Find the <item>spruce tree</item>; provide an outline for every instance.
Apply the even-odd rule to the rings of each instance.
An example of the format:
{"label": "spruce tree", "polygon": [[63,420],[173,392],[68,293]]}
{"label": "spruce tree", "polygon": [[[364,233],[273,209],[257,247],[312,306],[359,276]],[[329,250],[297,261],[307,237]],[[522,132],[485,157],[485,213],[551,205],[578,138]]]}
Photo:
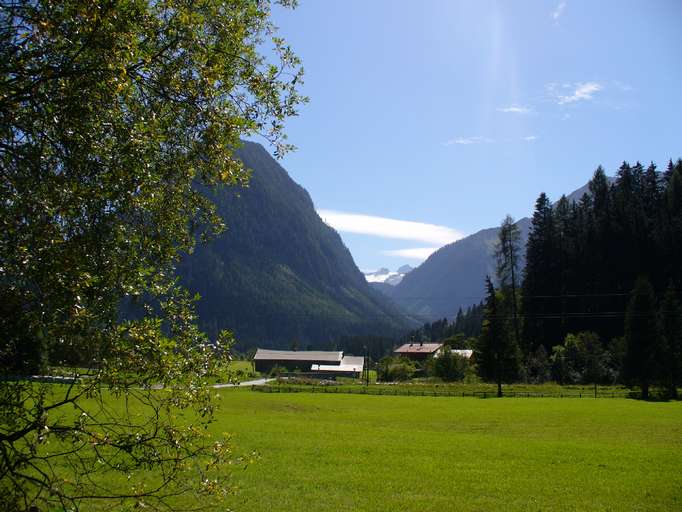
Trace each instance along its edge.
{"label": "spruce tree", "polygon": [[520,356],[518,346],[512,336],[510,336],[505,314],[500,306],[500,299],[489,276],[486,276],[486,293],[484,318],[482,330],[476,350],[475,359],[478,365],[479,374],[484,380],[496,382],[497,386],[497,396],[502,397],[502,383],[512,381],[518,377],[519,363]]}
{"label": "spruce tree", "polygon": [[524,317],[523,330],[523,339],[532,351],[542,344],[549,353],[554,341],[558,342],[561,340],[553,340],[548,332],[545,316],[548,310],[546,296],[554,294],[555,281],[552,276],[555,262],[553,247],[554,233],[554,222],[551,203],[546,194],[542,193],[537,199],[531,227],[526,247],[526,264],[524,273],[522,299]]}
{"label": "spruce tree", "polygon": [[626,343],[625,372],[626,380],[630,383],[636,383],[640,385],[643,399],[649,399],[649,389],[651,385],[662,380],[663,376],[662,367],[662,352],[660,331],[656,311],[656,301],[653,288],[647,277],[640,277],[636,282],[635,287],[632,292],[625,319],[625,337]]}
{"label": "spruce tree", "polygon": [[666,292],[663,299],[660,310],[660,316],[662,332],[664,343],[665,357],[667,374],[665,379],[672,398],[678,399],[677,387],[682,385],[682,306],[679,301],[674,287],[671,282]]}

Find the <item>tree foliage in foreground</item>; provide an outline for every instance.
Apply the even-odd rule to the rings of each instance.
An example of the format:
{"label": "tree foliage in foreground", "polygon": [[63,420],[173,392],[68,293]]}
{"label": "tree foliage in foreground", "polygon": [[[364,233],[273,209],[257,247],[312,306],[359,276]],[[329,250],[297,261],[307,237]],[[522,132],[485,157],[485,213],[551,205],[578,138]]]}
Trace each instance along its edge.
{"label": "tree foliage in foreground", "polygon": [[[4,0],[0,2],[0,367],[0,500],[7,510],[76,509],[89,500],[104,500],[119,508],[134,506],[168,508],[176,495],[192,491],[222,497],[230,485],[216,478],[216,467],[232,456],[225,441],[205,437],[203,425],[210,421],[214,405],[205,379],[219,368],[231,338],[228,332],[212,343],[195,328],[191,298],[173,282],[173,265],[180,250],[191,251],[196,236],[210,236],[222,223],[196,185],[243,185],[249,174],[233,154],[243,136],[261,134],[277,147],[276,154],[287,150],[281,124],[303,100],[295,91],[302,72],[298,60],[270,24],[270,1],[125,0],[118,2]],[[136,321],[120,321],[119,308],[123,296],[137,301],[146,314]],[[61,385],[26,379],[27,374],[56,373],[59,367],[67,378]],[[257,50],[264,43],[272,44],[274,58],[267,60]],[[209,507],[211,501],[204,498],[192,501]],[[89,370],[65,372],[66,365]]]}

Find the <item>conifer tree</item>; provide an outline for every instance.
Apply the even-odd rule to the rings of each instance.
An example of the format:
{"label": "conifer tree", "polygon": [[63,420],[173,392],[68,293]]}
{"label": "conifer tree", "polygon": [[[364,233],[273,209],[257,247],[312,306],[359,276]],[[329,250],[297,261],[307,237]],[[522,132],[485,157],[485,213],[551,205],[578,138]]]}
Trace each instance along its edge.
{"label": "conifer tree", "polygon": [[518,346],[512,336],[509,335],[506,317],[500,306],[500,299],[489,276],[486,276],[486,288],[485,311],[482,332],[476,350],[475,358],[480,376],[485,380],[492,381],[497,384],[497,396],[502,397],[502,383],[511,381],[518,378],[519,361],[520,357]]}
{"label": "conifer tree", "polygon": [[524,316],[523,333],[523,338],[526,344],[533,350],[540,345],[544,345],[547,351],[551,350],[554,341],[558,342],[561,340],[550,340],[547,330],[547,322],[542,318],[546,312],[547,302],[539,297],[550,295],[554,292],[554,282],[552,275],[554,262],[553,253],[554,223],[551,203],[546,194],[542,193],[537,199],[532,220],[532,224],[526,247],[526,264],[524,274],[522,299]]}
{"label": "conifer tree", "polygon": [[520,242],[520,232],[513,219],[510,215],[507,215],[501,225],[498,235],[498,241],[495,254],[497,263],[496,273],[500,288],[505,298],[505,306],[510,305],[513,323],[513,330],[516,344],[520,343],[520,326],[519,322],[517,292],[518,282]]}
{"label": "conifer tree", "polygon": [[647,277],[639,277],[634,287],[625,317],[625,335],[626,345],[625,368],[626,381],[640,385],[643,399],[649,399],[649,389],[651,385],[662,380],[662,352],[660,331],[656,311],[656,301],[653,288]]}
{"label": "conifer tree", "polygon": [[679,301],[673,286],[671,282],[664,296],[661,306],[660,314],[662,333],[664,342],[665,358],[667,365],[666,383],[669,388],[671,396],[676,399],[678,398],[677,387],[682,385],[682,306]]}

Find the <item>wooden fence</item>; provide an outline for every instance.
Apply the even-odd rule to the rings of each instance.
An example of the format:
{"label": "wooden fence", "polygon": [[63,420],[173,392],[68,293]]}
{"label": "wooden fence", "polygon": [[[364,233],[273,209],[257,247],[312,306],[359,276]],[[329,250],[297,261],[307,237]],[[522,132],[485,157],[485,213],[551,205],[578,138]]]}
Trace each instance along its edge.
{"label": "wooden fence", "polygon": [[[303,392],[329,394],[353,394],[383,396],[418,396],[441,397],[460,397],[493,398],[497,396],[496,391],[458,391],[396,388],[392,389],[384,387],[357,387],[317,386],[253,385],[250,390],[257,392],[272,393],[299,393]],[[586,391],[556,393],[546,392],[503,391],[504,397],[525,398],[640,398],[640,392],[627,390],[617,391]]]}

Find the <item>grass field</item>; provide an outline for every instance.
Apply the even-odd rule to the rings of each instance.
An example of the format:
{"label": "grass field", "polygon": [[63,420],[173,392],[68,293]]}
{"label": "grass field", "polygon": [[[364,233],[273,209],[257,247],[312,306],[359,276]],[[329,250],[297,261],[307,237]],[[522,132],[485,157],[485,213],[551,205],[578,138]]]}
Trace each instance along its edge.
{"label": "grass field", "polygon": [[232,474],[239,491],[228,505],[238,511],[396,511],[633,510],[682,511],[682,402],[645,402],[623,399],[492,399],[300,394],[266,394],[240,390],[224,390],[216,430],[233,432],[236,451],[246,453],[256,449],[261,455],[257,462]]}

